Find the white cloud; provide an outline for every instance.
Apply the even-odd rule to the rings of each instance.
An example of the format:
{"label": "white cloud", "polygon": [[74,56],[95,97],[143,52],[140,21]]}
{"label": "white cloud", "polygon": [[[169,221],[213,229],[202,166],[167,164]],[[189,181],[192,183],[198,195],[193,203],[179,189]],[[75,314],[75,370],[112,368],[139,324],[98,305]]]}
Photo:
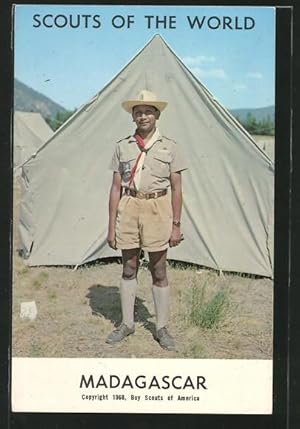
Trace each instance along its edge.
{"label": "white cloud", "polygon": [[248,88],[247,87],[247,86],[243,84],[237,84],[233,86],[233,90],[237,92],[242,91]]}
{"label": "white cloud", "polygon": [[250,72],[246,74],[247,79],[248,78],[257,79],[262,79],[263,77],[263,75],[259,72]]}
{"label": "white cloud", "polygon": [[214,63],[216,62],[216,58],[213,56],[209,56],[200,55],[196,56],[188,56],[183,58],[183,62],[188,66],[194,75],[201,79],[204,78],[214,78],[223,80],[228,79],[228,77],[225,72],[222,68],[213,67]]}
{"label": "white cloud", "polygon": [[193,74],[200,78],[207,78],[207,77],[219,79],[224,80],[228,79],[228,77],[223,69],[218,68],[208,69],[203,69],[199,67],[193,67],[189,70],[191,70]]}
{"label": "white cloud", "polygon": [[212,56],[208,57],[208,56],[199,55],[201,56],[188,57],[184,57],[183,60],[184,63],[189,66],[198,66],[209,63],[212,63],[216,61],[216,58]]}

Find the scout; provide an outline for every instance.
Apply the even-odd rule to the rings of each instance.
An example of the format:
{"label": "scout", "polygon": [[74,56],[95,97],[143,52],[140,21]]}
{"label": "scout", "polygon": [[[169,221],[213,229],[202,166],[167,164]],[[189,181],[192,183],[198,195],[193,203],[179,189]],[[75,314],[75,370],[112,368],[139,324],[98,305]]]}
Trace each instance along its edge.
{"label": "scout", "polygon": [[142,90],[135,99],[124,101],[121,106],[131,115],[137,127],[134,135],[125,138],[117,143],[111,163],[113,177],[109,200],[109,220],[107,240],[109,246],[114,249],[121,249],[122,253],[123,270],[120,288],[122,315],[122,324],[107,337],[106,342],[112,344],[119,342],[129,335],[134,333],[134,307],[137,285],[137,276],[139,260],[141,249],[149,253],[149,267],[152,277],[152,291],[156,315],[156,333],[155,338],[163,349],[175,350],[175,343],[167,328],[169,310],[170,292],[166,270],[167,247],[177,246],[181,239],[180,221],[182,202],[181,173],[186,167],[179,153],[176,142],[160,134],[156,122],[167,105],[166,101],[159,101],[155,94],[146,90]]}

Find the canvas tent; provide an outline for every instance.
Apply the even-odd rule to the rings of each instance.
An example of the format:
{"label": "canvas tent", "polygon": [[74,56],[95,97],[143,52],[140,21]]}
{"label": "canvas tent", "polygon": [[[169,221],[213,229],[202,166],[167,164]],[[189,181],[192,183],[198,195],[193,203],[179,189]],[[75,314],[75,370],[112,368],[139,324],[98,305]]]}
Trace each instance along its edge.
{"label": "canvas tent", "polygon": [[26,112],[16,111],[14,114],[14,128],[13,137],[14,159],[14,167],[21,165],[33,154],[37,151],[38,148],[52,136],[53,132],[52,130],[40,114],[35,112]]}
{"label": "canvas tent", "polygon": [[106,243],[108,216],[108,198],[112,175],[108,167],[116,142],[134,131],[131,118],[120,106],[120,102],[133,97],[143,88],[154,92],[170,103],[158,121],[158,127],[163,134],[175,139],[185,154],[189,169],[183,173],[183,188],[184,196],[182,222],[185,239],[179,247],[168,250],[169,258],[198,264],[220,270],[250,273],[272,277],[273,221],[273,188],[274,170],[272,161],[259,148],[247,133],[187,68],[160,36],[156,35],[96,96],[79,109],[23,167],[22,176],[25,189],[21,206],[20,231],[23,251],[29,265],[79,265],[95,259],[121,255],[108,247]]}

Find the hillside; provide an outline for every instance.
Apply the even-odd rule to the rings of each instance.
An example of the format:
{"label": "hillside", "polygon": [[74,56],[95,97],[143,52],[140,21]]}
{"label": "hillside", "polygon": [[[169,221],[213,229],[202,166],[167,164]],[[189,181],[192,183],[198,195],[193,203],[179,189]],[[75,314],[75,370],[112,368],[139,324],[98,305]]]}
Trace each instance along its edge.
{"label": "hillside", "polygon": [[66,109],[57,103],[56,103],[49,98],[42,94],[29,87],[18,80],[16,78],[14,81],[14,110],[20,111],[33,112],[37,112],[41,114],[44,118],[51,118],[55,117],[58,112],[62,113],[66,112]]}
{"label": "hillside", "polygon": [[253,108],[231,109],[230,111],[233,115],[233,116],[242,121],[246,120],[249,113],[257,120],[255,121],[261,121],[269,118],[272,121],[274,121],[275,111],[275,107],[273,106],[267,106],[269,107],[257,108],[253,109]]}
{"label": "hillside", "polygon": [[[31,112],[40,112],[44,118],[54,118],[59,113],[66,113],[67,111],[65,108],[51,100],[51,99],[29,87],[23,83],[16,79],[15,80],[15,85],[14,106],[15,110]],[[271,121],[274,121],[274,116],[275,110],[274,106],[269,106],[261,108],[252,109],[254,108],[230,109],[230,111],[234,117],[243,122],[247,119],[247,115],[250,113],[257,121],[261,121],[269,117]]]}

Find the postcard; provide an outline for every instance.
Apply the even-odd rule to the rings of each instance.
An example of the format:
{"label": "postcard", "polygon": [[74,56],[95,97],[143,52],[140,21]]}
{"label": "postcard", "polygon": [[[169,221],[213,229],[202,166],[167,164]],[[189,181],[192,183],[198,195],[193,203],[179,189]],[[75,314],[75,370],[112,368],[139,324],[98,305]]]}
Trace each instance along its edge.
{"label": "postcard", "polygon": [[13,42],[15,79],[13,148],[14,158],[13,302],[12,331],[12,412],[150,413],[193,414],[273,414],[273,327],[275,127],[275,33],[276,11],[274,7],[42,5],[15,5]]}

